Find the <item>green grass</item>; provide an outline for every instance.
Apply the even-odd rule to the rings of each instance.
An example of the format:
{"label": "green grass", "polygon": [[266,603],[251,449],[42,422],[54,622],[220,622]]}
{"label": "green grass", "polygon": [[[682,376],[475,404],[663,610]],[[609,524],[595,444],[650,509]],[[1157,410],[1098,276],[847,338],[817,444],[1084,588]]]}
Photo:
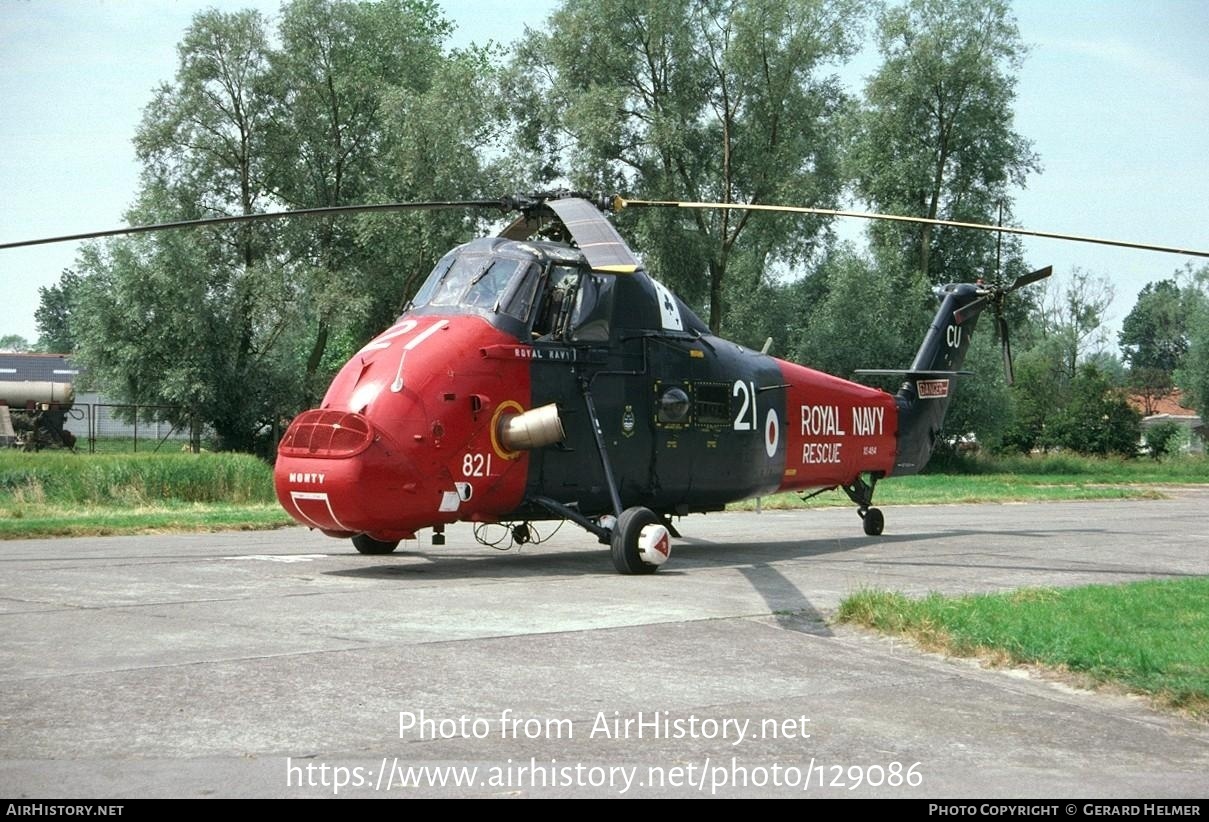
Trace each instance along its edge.
{"label": "green grass", "polygon": [[1156,460],[1146,458],[1126,459],[1115,457],[1092,457],[1069,454],[994,456],[934,458],[927,469],[929,474],[981,475],[992,474],[1008,474],[1027,477],[1055,476],[1097,482],[1146,483],[1209,483],[1209,456],[1192,455]]}
{"label": "green grass", "polygon": [[67,536],[97,536],[123,534],[189,531],[260,530],[290,526],[294,522],[277,503],[230,505],[211,503],[163,503],[152,506],[121,507],[117,506],[90,506],[66,508],[60,506],[28,505],[6,511],[0,505],[0,539],[14,539]]}
{"label": "green grass", "polygon": [[248,454],[157,454],[93,455],[59,452],[25,453],[10,451],[0,453],[0,539],[63,535],[96,535],[174,530],[207,530],[280,527],[292,522],[275,502],[271,467]]}
{"label": "green grass", "polygon": [[960,656],[977,656],[1002,664],[1035,664],[1075,674],[1081,682],[1122,687],[1152,697],[1157,703],[1203,719],[1209,718],[1209,577],[1171,581],[1150,581],[1119,585],[1099,585],[1068,589],[1029,589],[1006,594],[950,598],[934,594],[916,601],[895,593],[864,591],[844,600],[836,619],[911,638],[926,648]]}
{"label": "green grass", "polygon": [[232,453],[91,455],[60,452],[27,453],[8,451],[0,453],[0,501],[38,503],[85,503],[134,505],[155,502],[195,502],[264,503],[274,501],[271,467],[252,456]]}
{"label": "green grass", "polygon": [[[26,453],[0,450],[0,538],[68,534],[132,533],[150,530],[187,530],[279,526],[290,522],[274,503],[271,467],[250,455],[215,453],[74,454],[65,452]],[[968,474],[933,473],[887,480],[877,486],[877,505],[1088,499],[1155,498],[1163,495],[1149,484],[1209,483],[1209,459],[1187,458],[1158,462],[1147,460],[1122,461],[1063,456],[1059,457],[961,460],[957,466]],[[842,492],[832,491],[804,502],[794,492],[761,499],[765,509],[852,505]],[[752,509],[756,503],[749,500],[733,507]]]}
{"label": "green grass", "polygon": [[[964,459],[948,464],[948,471],[901,477],[891,477],[878,484],[875,495],[876,505],[930,504],[1088,499],[1160,499],[1164,493],[1154,485],[1209,484],[1209,458],[1187,457],[1167,461],[1102,459],[1073,456],[1028,457]],[[803,501],[798,493],[775,494],[761,499],[761,507],[782,509],[851,505],[846,495],[837,489]],[[753,510],[756,501],[748,500],[732,507],[742,510]]]}
{"label": "green grass", "polygon": [[[188,440],[167,438],[161,441],[156,435],[153,427],[149,427],[146,434],[141,432],[137,440],[133,436],[123,437],[98,437],[91,442],[92,453],[100,454],[158,453],[171,454],[188,450]],[[77,450],[88,453],[91,443],[82,437],[77,444]]]}

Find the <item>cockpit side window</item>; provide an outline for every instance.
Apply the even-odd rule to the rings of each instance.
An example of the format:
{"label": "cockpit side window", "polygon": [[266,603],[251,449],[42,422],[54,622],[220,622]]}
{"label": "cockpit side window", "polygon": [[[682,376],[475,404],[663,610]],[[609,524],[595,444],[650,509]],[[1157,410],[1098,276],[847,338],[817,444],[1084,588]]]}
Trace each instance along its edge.
{"label": "cockpit side window", "polygon": [[581,278],[571,318],[571,339],[594,342],[608,341],[611,327],[615,277],[587,272]]}
{"label": "cockpit side window", "polygon": [[553,265],[550,269],[542,299],[533,327],[533,336],[538,337],[553,336],[561,338],[565,336],[571,312],[575,304],[575,296],[579,286],[580,270],[574,266]]}
{"label": "cockpit side window", "polygon": [[[523,322],[529,322],[532,316],[539,286],[541,282],[540,268],[535,264],[516,261],[516,266],[524,269],[510,277],[510,283],[506,291],[500,298],[499,306],[501,311]],[[498,261],[495,265],[500,265],[503,261]]]}
{"label": "cockpit side window", "polygon": [[450,253],[442,257],[416,294],[409,303],[408,308],[426,306],[446,276],[456,257],[455,253]]}

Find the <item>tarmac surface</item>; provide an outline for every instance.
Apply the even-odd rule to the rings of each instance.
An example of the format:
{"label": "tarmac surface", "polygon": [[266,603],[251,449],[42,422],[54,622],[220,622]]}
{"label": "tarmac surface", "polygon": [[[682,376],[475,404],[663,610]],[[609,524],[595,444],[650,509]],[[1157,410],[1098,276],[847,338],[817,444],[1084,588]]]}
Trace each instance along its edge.
{"label": "tarmac surface", "polygon": [[652,577],[617,576],[603,547],[569,523],[544,544],[504,553],[476,544],[468,526],[451,528],[445,548],[410,542],[388,557],[357,556],[350,544],[299,529],[265,532],[0,542],[0,797],[297,796],[513,796],[1205,797],[1209,792],[1209,725],[1152,710],[1141,698],[1080,691],[1036,675],[925,654],[894,640],[827,622],[842,597],[869,586],[912,594],[981,592],[1209,574],[1209,492],[1183,491],[1169,500],[886,508],[887,534],[866,538],[852,509],[712,515],[681,520],[670,563]]}

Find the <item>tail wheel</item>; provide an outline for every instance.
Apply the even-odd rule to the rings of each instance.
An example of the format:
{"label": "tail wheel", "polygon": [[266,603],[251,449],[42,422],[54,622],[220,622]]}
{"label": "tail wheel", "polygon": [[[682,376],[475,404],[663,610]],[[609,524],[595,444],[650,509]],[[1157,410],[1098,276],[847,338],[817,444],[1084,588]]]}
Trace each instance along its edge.
{"label": "tail wheel", "polygon": [[884,516],[880,509],[876,508],[870,508],[861,515],[863,520],[863,528],[866,535],[873,536],[877,536],[882,534],[884,527]]}
{"label": "tail wheel", "polygon": [[614,528],[611,539],[611,554],[614,566],[618,572],[625,575],[653,574],[659,566],[645,562],[640,556],[639,541],[643,528],[660,522],[658,516],[648,508],[634,507],[623,511]]}
{"label": "tail wheel", "polygon": [[351,538],[352,543],[359,553],[369,555],[381,555],[388,554],[394,551],[399,544],[399,540],[391,541],[380,541],[373,538],[366,534],[360,534]]}

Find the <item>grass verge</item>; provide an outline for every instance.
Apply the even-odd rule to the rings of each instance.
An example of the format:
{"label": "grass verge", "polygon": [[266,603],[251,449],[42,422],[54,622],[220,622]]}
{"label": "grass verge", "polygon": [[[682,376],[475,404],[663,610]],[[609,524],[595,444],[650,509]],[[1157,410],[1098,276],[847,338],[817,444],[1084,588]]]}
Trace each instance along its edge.
{"label": "grass verge", "polygon": [[235,504],[201,503],[161,503],[153,506],[104,506],[92,505],[69,508],[43,505],[27,505],[7,512],[0,505],[0,540],[46,537],[91,536],[196,531],[255,530],[273,529],[292,525],[293,521],[277,503]]}
{"label": "grass verge", "polygon": [[952,655],[977,657],[999,665],[1038,665],[1075,677],[1078,683],[1100,687],[1113,686],[1149,696],[1155,703],[1203,720],[1209,719],[1209,577],[1169,581],[1148,581],[1119,585],[1098,585],[1067,589],[1028,589],[1010,593],[949,598],[935,594],[915,601],[893,592],[863,591],[842,602],[836,619],[910,638],[924,648]]}
{"label": "grass verge", "polygon": [[274,499],[271,467],[251,456],[235,454],[163,454],[83,455],[79,454],[0,452],[0,539],[57,536],[83,536],[155,532],[277,528],[292,522]]}
{"label": "grass verge", "polygon": [[[891,477],[876,487],[876,505],[915,504],[941,504],[1096,499],[1156,499],[1164,496],[1159,486],[1209,484],[1209,459],[1198,456],[1159,461],[1112,459],[1060,455],[998,458],[970,458],[950,459],[941,471],[903,477]],[[776,494],[761,498],[760,507],[772,509],[787,509],[852,505],[843,492],[835,489],[803,501],[798,493]],[[735,510],[753,510],[756,506],[755,499],[733,504]]]}
{"label": "grass verge", "polygon": [[[271,467],[250,455],[215,453],[195,455],[185,453],[102,455],[0,451],[0,539],[61,535],[97,535],[172,530],[205,530],[279,527],[290,522],[274,503]],[[876,504],[883,505],[1037,501],[1042,500],[1162,498],[1162,491],[1146,484],[1209,483],[1209,460],[1202,457],[1157,462],[1146,460],[1112,460],[1061,456],[999,459],[962,459],[948,469],[965,473],[935,473],[891,479],[877,487]],[[761,498],[763,508],[795,508],[852,505],[841,491],[831,491],[804,502],[795,492]],[[731,507],[751,510],[757,503],[751,499]]]}

